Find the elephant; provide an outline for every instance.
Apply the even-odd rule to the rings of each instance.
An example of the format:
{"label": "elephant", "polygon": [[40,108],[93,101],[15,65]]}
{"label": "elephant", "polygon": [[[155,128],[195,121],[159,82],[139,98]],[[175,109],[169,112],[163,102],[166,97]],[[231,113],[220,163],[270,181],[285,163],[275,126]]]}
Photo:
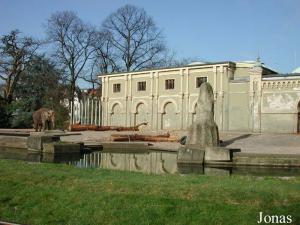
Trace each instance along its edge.
{"label": "elephant", "polygon": [[39,131],[47,129],[49,130],[54,129],[55,125],[55,113],[53,110],[46,108],[40,108],[40,109],[34,112],[33,115],[33,120],[34,124],[33,125],[36,132]]}

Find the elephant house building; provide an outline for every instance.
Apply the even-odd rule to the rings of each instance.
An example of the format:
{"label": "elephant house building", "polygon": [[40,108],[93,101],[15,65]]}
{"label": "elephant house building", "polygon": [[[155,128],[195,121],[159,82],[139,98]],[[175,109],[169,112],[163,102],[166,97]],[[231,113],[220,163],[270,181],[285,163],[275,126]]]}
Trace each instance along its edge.
{"label": "elephant house building", "polygon": [[105,126],[134,126],[143,122],[148,122],[148,126],[140,127],[145,130],[187,130],[195,118],[199,88],[202,82],[209,82],[213,88],[215,103],[215,120],[220,131],[233,131],[281,133],[297,133],[300,129],[300,74],[298,70],[289,74],[280,74],[264,65],[258,61],[205,63],[199,62],[180,67],[110,74],[98,76],[102,83],[102,96],[97,108],[100,112],[92,113],[99,117],[97,124]]}

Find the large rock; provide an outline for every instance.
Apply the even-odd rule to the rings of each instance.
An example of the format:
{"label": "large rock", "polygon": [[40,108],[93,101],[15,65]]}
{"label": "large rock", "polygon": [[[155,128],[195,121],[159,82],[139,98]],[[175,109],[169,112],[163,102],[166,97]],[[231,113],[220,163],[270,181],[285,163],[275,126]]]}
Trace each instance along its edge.
{"label": "large rock", "polygon": [[219,137],[217,125],[214,121],[214,97],[212,88],[209,83],[205,82],[200,87],[198,100],[197,102],[196,119],[189,129],[186,146],[188,147],[190,145],[197,145],[199,149],[201,148],[205,149],[207,147],[217,147],[219,143]]}
{"label": "large rock", "polygon": [[219,147],[219,137],[218,128],[214,120],[214,96],[212,88],[209,83],[205,82],[200,86],[199,90],[199,94],[197,102],[196,118],[189,130],[186,142],[186,146],[184,148],[180,148],[178,152],[178,163],[195,163],[199,164],[224,161],[231,161],[231,156],[230,149],[223,148]]}

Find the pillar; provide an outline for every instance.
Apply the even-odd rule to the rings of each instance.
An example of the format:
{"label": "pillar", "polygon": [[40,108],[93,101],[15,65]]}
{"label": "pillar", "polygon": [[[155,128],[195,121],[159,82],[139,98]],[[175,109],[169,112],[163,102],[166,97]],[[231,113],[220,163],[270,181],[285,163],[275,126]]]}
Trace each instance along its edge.
{"label": "pillar", "polygon": [[91,120],[90,122],[90,96],[88,96],[87,99],[87,124],[90,124]]}
{"label": "pillar", "polygon": [[128,106],[128,76],[126,73],[124,76],[124,88],[125,104],[125,126],[129,126],[131,125],[127,123],[130,123],[130,120],[128,116],[128,113],[130,113],[130,108]]}
{"label": "pillar", "polygon": [[83,124],[83,99],[81,99],[80,102],[80,123]]}
{"label": "pillar", "polygon": [[126,106],[127,108],[126,117],[127,123],[126,121],[126,126],[133,126],[134,120],[132,117],[131,109],[132,107],[132,74],[128,74],[130,75],[126,76],[125,84],[126,86],[126,95],[125,93],[126,99]]}
{"label": "pillar", "polygon": [[84,124],[87,124],[87,99],[85,95],[84,102],[84,111],[85,109],[84,116]]}
{"label": "pillar", "polygon": [[70,124],[73,124],[73,109],[71,101],[69,101],[70,107],[70,115],[69,113],[70,117]]}
{"label": "pillar", "polygon": [[150,103],[149,105],[150,109],[148,109],[151,116],[150,120],[150,124],[149,125],[151,130],[154,130],[155,129],[154,122],[154,72],[151,72],[150,77]]}
{"label": "pillar", "polygon": [[252,69],[251,67],[250,73],[249,98],[250,99],[249,103],[249,107],[251,112],[250,114],[251,124],[250,123],[253,132],[261,133],[261,82],[262,74],[263,70],[261,62],[260,63],[259,58]]}
{"label": "pillar", "polygon": [[107,77],[105,77],[106,82],[105,83],[105,97],[104,95],[106,103],[105,106],[106,104],[106,124],[109,125],[110,125],[109,120],[109,96],[108,98],[109,90],[109,78]]}
{"label": "pillar", "polygon": [[224,75],[224,68],[222,65],[220,68],[220,76],[219,74],[220,80],[220,87],[218,95],[219,96],[218,99],[218,105],[219,111],[218,109],[219,116],[218,121],[219,119],[219,130],[224,130],[223,117],[224,111],[223,107],[224,95],[223,85],[224,79],[223,81]]}
{"label": "pillar", "polygon": [[186,119],[185,124],[186,122],[186,128],[188,128],[189,124],[189,116],[190,118],[189,113],[190,98],[189,87],[189,70],[187,67],[185,76],[186,78],[186,82],[185,95],[184,95],[186,103]]}
{"label": "pillar", "polygon": [[91,122],[89,123],[94,124],[94,99],[92,96],[91,101],[91,113],[90,111],[91,118]]}
{"label": "pillar", "polygon": [[159,113],[159,75],[157,71],[156,71],[154,75],[155,83],[154,102],[155,100],[154,107],[155,105],[154,110],[153,116],[154,114],[154,119],[155,129],[158,130],[160,129],[159,124],[159,118],[160,120]]}
{"label": "pillar", "polygon": [[98,126],[99,126],[103,125],[101,124],[102,116],[101,117],[102,107],[101,100],[99,97],[98,102],[98,115],[99,113],[98,118]]}
{"label": "pillar", "polygon": [[180,112],[179,111],[180,115],[180,124],[179,129],[183,130],[183,123],[184,117],[183,119],[184,113],[183,105],[184,97],[183,83],[184,75],[184,69],[181,69],[180,72],[180,91],[179,95],[180,101],[179,99],[180,104],[179,108]]}

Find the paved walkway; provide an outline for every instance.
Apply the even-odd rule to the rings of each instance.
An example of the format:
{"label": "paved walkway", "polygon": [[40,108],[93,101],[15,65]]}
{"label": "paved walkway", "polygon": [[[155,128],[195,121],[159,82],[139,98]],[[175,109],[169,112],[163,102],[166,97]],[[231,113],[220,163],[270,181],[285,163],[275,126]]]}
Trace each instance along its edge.
{"label": "paved walkway", "polygon": [[[257,153],[280,154],[300,154],[300,134],[262,134],[240,133],[230,133],[220,132],[220,138],[225,146],[229,148],[240,148],[242,152]],[[62,137],[62,139],[69,140],[76,140],[80,139],[82,141],[110,141],[110,133],[116,133],[116,131],[97,132],[89,131],[84,131],[81,136],[72,136]],[[178,143],[154,143],[153,142],[154,146],[166,148],[176,149],[181,145]],[[170,134],[178,136],[176,137],[181,137],[188,134],[186,131],[175,131]],[[157,132],[143,132],[139,132],[139,134],[157,134]],[[123,134],[134,133],[132,132],[117,132]],[[158,132],[160,134],[166,132]]]}
{"label": "paved walkway", "polygon": [[242,152],[257,153],[280,154],[300,154],[300,134],[257,134],[225,133],[221,133],[221,140],[224,140],[225,147],[234,148],[241,148]]}

